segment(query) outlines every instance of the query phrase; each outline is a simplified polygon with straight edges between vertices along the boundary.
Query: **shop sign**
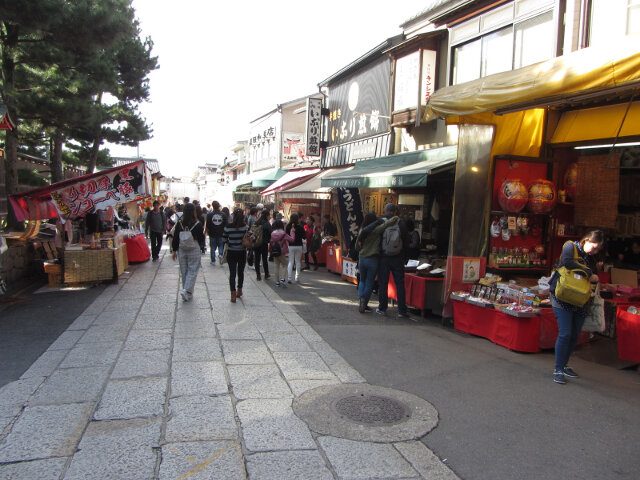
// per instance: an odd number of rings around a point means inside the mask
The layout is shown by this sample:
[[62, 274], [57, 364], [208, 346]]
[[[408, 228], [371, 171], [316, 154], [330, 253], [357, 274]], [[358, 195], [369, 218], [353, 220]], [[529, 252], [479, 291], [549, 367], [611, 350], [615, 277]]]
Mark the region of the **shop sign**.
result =
[[368, 142], [366, 143], [358, 144], [353, 146], [351, 156], [352, 160], [357, 160], [373, 158], [376, 156], [376, 152], [377, 142]]
[[342, 275], [351, 279], [357, 279], [357, 262], [343, 258], [342, 265]]
[[360, 226], [363, 220], [361, 201], [358, 188], [338, 188], [337, 191], [342, 227], [347, 247], [349, 248], [358, 235]]
[[262, 144], [268, 141], [275, 140], [276, 136], [276, 127], [270, 126], [263, 131], [255, 134], [249, 139], [249, 145], [255, 145]]
[[59, 189], [52, 191], [51, 196], [60, 215], [72, 218], [80, 217], [94, 210], [103, 210], [110, 206], [114, 207], [119, 204], [134, 200], [138, 200], [150, 194], [150, 181], [143, 161], [127, 165], [119, 169], [114, 169], [108, 173], [99, 174], [87, 179]]
[[[396, 60], [395, 82], [394, 93], [394, 111], [412, 108], [416, 108], [418, 96], [417, 88], [420, 88], [420, 97], [422, 106], [426, 105], [435, 88], [436, 58], [436, 52], [431, 50], [420, 50]], [[422, 54], [422, 66], [420, 59]]]
[[390, 60], [385, 58], [370, 66], [366, 70], [356, 74], [343, 81], [330, 86], [328, 99], [329, 115], [329, 145], [337, 145], [381, 134], [389, 131], [388, 119]]
[[321, 127], [322, 99], [307, 98], [306, 138], [306, 142], [307, 146], [306, 150], [307, 156], [320, 156]]
[[284, 133], [283, 150], [282, 160], [286, 162], [294, 162], [303, 159], [305, 155], [305, 145], [303, 139], [303, 135], [300, 133]]

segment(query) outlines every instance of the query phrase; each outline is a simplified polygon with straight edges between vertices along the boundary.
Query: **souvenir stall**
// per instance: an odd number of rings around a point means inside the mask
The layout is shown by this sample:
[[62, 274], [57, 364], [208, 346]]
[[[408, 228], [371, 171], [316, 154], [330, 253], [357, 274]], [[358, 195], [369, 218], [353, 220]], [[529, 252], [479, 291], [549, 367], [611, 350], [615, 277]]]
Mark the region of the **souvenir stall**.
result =
[[[322, 229], [325, 215], [336, 216], [332, 214], [331, 187], [321, 187], [321, 180], [332, 171], [330, 170], [324, 170], [301, 183], [293, 186], [287, 187], [278, 193], [281, 207], [286, 218], [292, 212], [301, 212], [304, 216], [313, 215], [316, 221], [316, 225]], [[331, 253], [335, 247], [339, 247], [339, 243], [336, 236], [323, 236], [322, 243], [322, 247], [316, 254], [317, 259], [319, 264], [327, 264], [327, 255]]]
[[115, 231], [113, 227], [117, 206], [136, 202], [148, 195], [150, 182], [144, 161], [138, 161], [120, 167], [108, 169], [97, 173], [66, 180], [47, 186], [10, 196], [10, 201], [18, 221], [31, 220], [42, 220], [58, 217], [64, 226], [61, 230], [67, 232], [56, 263], [62, 283], [74, 283], [95, 282], [108, 280], [117, 281], [118, 276], [122, 274], [128, 265], [127, 248], [123, 231]]
[[[417, 231], [420, 238], [411, 257], [414, 261], [406, 267], [405, 288], [408, 281], [411, 287], [407, 290], [408, 304], [423, 311], [430, 310], [434, 313], [442, 313], [442, 277], [447, 251], [451, 210], [445, 208], [452, 203], [445, 200], [452, 190], [457, 153], [457, 146], [445, 147], [404, 153], [368, 160], [359, 161], [353, 167], [329, 174], [320, 181], [324, 187], [334, 187], [340, 214], [342, 231], [356, 238], [362, 221], [361, 217], [356, 218], [350, 207], [355, 196], [359, 213], [372, 212], [382, 216], [386, 204], [392, 203], [398, 206], [400, 216]], [[343, 268], [329, 260], [327, 268], [342, 272], [343, 278], [356, 283], [356, 262], [342, 252], [340, 256]], [[389, 298], [395, 299], [395, 286], [390, 285]], [[347, 235], [343, 235], [347, 249], [351, 244]], [[427, 269], [417, 272], [418, 264]], [[444, 208], [440, 208], [438, 199]]]
[[[549, 276], [565, 241], [579, 239], [590, 230], [599, 229], [605, 232], [608, 248], [640, 218], [640, 205], [622, 203], [638, 186], [621, 187], [639, 165], [637, 152], [624, 150], [628, 147], [635, 148], [640, 137], [640, 104], [633, 101], [638, 87], [640, 55], [632, 41], [614, 50], [586, 49], [539, 64], [438, 90], [431, 98], [422, 120], [443, 116], [459, 130], [458, 161], [454, 199], [455, 211], [445, 293], [450, 301], [455, 328], [484, 337], [513, 350], [530, 351], [553, 347], [558, 330], [549, 302]], [[606, 321], [597, 333], [617, 339], [620, 357], [640, 357], [629, 352], [640, 352], [636, 314], [640, 295], [635, 271], [623, 280], [615, 266], [620, 257], [608, 250], [603, 258], [605, 270], [599, 272]], [[473, 258], [484, 259], [486, 265], [473, 281], [464, 266]], [[464, 268], [455, 268], [454, 261], [462, 262]]]

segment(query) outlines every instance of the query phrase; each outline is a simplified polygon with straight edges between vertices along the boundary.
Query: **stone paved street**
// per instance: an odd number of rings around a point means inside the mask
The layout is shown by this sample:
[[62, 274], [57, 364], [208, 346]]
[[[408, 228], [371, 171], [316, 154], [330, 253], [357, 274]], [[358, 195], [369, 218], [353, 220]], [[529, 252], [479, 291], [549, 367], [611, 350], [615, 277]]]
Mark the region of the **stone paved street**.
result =
[[185, 303], [179, 297], [179, 269], [164, 249], [160, 261], [131, 266], [117, 284], [109, 285], [30, 368], [19, 379], [0, 388], [0, 479], [128, 479], [256, 479], [453, 479], [458, 477], [420, 441], [376, 443], [316, 434], [293, 411], [293, 400], [313, 388], [329, 385], [365, 383], [363, 378], [264, 282], [256, 282], [251, 270], [246, 273], [243, 298], [235, 304], [229, 302], [227, 267], [210, 266], [205, 255], [192, 301]]

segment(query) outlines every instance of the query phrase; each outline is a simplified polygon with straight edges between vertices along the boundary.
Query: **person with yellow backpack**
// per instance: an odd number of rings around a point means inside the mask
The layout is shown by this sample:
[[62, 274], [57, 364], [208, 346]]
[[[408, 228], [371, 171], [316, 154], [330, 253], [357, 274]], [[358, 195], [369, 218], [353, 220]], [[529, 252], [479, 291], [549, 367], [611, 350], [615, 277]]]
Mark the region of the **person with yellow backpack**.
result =
[[578, 242], [566, 242], [563, 246], [557, 269], [553, 274], [550, 283], [550, 295], [552, 307], [558, 323], [558, 336], [555, 347], [555, 367], [553, 377], [554, 383], [565, 384], [567, 378], [577, 378], [578, 374], [567, 364], [575, 347], [587, 314], [588, 305], [591, 300], [591, 284], [598, 282], [596, 261], [594, 257], [602, 248], [604, 243], [604, 233], [598, 229], [588, 233]]

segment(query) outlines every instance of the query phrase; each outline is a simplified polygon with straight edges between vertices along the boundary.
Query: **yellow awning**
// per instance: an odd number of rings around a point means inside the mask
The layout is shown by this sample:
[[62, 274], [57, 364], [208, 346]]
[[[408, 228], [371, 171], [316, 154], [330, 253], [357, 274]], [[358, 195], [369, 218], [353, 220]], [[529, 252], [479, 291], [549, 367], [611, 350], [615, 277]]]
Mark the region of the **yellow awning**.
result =
[[591, 47], [560, 57], [515, 70], [492, 75], [461, 84], [440, 89], [432, 95], [423, 114], [423, 121], [428, 121], [438, 117], [446, 117], [454, 115], [467, 115], [495, 110], [508, 107], [523, 110], [537, 106], [543, 106], [582, 94], [595, 93], [621, 87], [640, 87], [640, 35], [633, 35], [626, 38], [615, 46]]
[[567, 111], [563, 113], [551, 139], [550, 143], [565, 143], [604, 139], [610, 139], [640, 135], [640, 102], [635, 102], [630, 105], [626, 103], [579, 110]]

